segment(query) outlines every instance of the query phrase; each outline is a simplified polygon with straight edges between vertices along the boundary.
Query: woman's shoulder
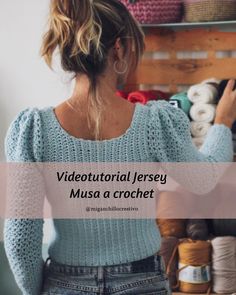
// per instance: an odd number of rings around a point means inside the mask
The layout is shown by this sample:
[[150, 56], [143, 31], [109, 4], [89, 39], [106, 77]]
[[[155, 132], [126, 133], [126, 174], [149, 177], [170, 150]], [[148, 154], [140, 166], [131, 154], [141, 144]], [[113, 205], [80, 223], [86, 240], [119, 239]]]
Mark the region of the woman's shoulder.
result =
[[27, 108], [20, 111], [13, 119], [10, 124], [8, 129], [7, 134], [13, 136], [17, 134], [18, 135], [27, 135], [27, 131], [31, 131], [31, 132], [35, 131], [41, 127], [41, 116], [42, 110], [39, 110], [41, 109], [34, 107], [30, 107], [32, 108]]
[[7, 161], [41, 161], [42, 153], [42, 143], [43, 139], [42, 132], [42, 118], [43, 114], [47, 108], [41, 109], [34, 107], [24, 109], [17, 114], [10, 124], [7, 131], [5, 139], [5, 153]]
[[158, 124], [162, 126], [162, 128], [175, 127], [180, 124], [183, 125], [189, 126], [189, 120], [188, 116], [184, 113], [184, 111], [171, 105], [168, 101], [162, 100], [158, 100], [160, 101], [150, 101], [144, 106], [146, 107], [149, 118], [150, 124], [154, 125]]

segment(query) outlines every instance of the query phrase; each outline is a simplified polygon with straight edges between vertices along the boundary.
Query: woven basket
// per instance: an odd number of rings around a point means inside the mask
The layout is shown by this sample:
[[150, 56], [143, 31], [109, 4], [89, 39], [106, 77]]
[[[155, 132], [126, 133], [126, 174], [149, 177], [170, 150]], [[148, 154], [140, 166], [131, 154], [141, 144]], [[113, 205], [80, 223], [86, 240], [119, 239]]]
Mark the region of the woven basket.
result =
[[126, 5], [126, 6], [136, 19], [142, 24], [152, 24], [154, 23], [159, 24], [161, 23], [180, 22], [182, 19], [183, 12], [182, 7], [182, 0], [125, 0], [121, 0], [122, 3]]
[[184, 0], [184, 18], [186, 22], [200, 22], [215, 21], [219, 21], [236, 20], [236, 0]]

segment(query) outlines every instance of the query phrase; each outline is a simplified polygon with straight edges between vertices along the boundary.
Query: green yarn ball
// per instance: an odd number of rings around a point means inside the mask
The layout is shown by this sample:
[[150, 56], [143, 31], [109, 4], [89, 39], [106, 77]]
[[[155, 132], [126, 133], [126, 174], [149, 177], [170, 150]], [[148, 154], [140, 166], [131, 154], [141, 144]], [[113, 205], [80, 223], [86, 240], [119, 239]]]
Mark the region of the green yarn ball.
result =
[[187, 92], [183, 92], [176, 94], [171, 97], [170, 100], [174, 100], [179, 102], [180, 108], [188, 115], [189, 115], [190, 109], [192, 105], [192, 102], [188, 99]]

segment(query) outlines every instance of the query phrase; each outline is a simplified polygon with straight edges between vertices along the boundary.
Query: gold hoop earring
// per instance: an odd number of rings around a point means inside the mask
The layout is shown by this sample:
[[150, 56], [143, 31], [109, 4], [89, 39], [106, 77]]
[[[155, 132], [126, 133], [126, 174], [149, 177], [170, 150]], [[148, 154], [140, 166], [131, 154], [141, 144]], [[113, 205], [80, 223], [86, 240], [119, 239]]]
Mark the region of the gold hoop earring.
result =
[[118, 70], [117, 68], [119, 61], [118, 60], [114, 62], [114, 71], [118, 74], [122, 74], [126, 73], [127, 69], [128, 69], [128, 65], [126, 61], [124, 60], [121, 61], [121, 62], [124, 66], [124, 70], [122, 71]]

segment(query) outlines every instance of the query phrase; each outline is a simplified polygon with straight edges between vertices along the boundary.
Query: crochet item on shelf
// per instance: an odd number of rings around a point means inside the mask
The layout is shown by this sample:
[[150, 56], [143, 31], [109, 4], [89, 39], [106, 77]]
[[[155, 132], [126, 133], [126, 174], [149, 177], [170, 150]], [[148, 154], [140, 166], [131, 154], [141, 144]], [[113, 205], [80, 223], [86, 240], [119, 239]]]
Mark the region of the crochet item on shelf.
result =
[[192, 104], [187, 95], [187, 92], [183, 92], [173, 95], [170, 99], [170, 103], [176, 102], [177, 103], [177, 107], [178, 107], [184, 111], [187, 115], [189, 115], [190, 109], [192, 105]]
[[236, 9], [235, 11], [236, 0], [184, 0], [184, 18], [186, 22], [201, 22], [220, 21], [235, 20], [236, 16]]
[[[191, 137], [189, 120], [183, 111], [175, 108], [165, 101], [152, 101], [144, 105], [137, 103], [130, 127], [122, 136], [108, 140], [96, 141], [80, 139], [72, 136], [62, 128], [54, 112], [53, 107], [44, 108], [40, 110], [36, 108], [29, 108], [20, 112], [11, 124], [6, 135], [5, 144], [6, 157], [8, 162], [158, 162], [227, 162], [233, 160], [232, 135], [231, 130], [223, 125], [214, 125], [209, 131], [205, 142], [200, 151], [194, 147]], [[154, 254], [160, 249], [161, 239], [155, 219], [53, 219], [55, 233], [53, 241], [49, 244], [49, 256], [58, 263], [69, 265], [99, 266], [106, 265], [112, 265], [134, 261]], [[43, 271], [42, 246], [43, 228], [43, 220], [39, 219], [6, 219], [4, 226], [4, 244], [9, 263], [17, 283], [23, 295], [34, 295], [39, 294], [41, 288]], [[24, 206], [34, 209], [34, 203], [28, 203]], [[38, 191], [37, 198], [45, 198]]]
[[122, 3], [125, 4], [134, 17], [142, 24], [160, 23], [164, 23], [179, 22], [182, 20], [182, 0], [157, 0], [159, 1], [153, 0], [121, 0]]

